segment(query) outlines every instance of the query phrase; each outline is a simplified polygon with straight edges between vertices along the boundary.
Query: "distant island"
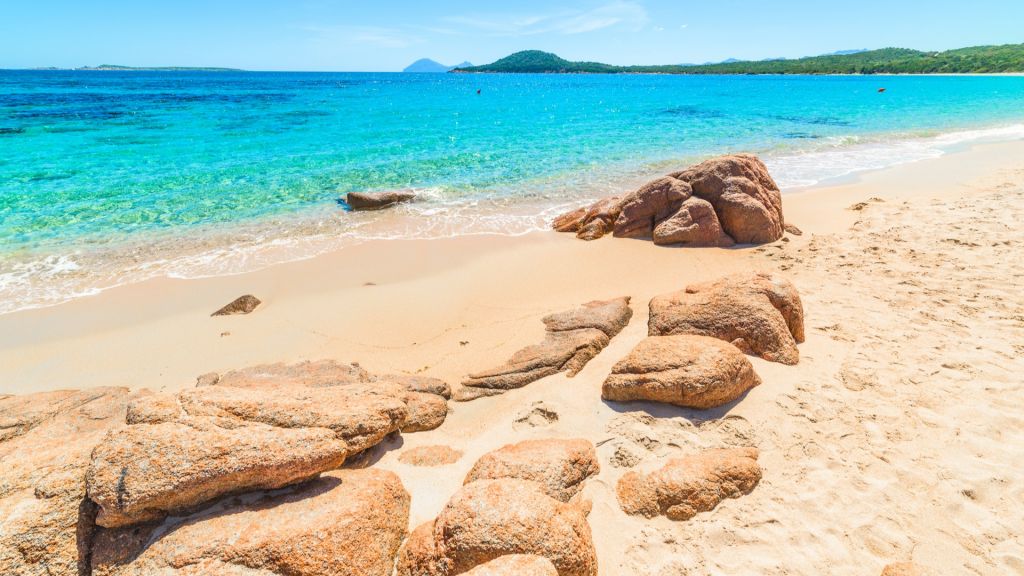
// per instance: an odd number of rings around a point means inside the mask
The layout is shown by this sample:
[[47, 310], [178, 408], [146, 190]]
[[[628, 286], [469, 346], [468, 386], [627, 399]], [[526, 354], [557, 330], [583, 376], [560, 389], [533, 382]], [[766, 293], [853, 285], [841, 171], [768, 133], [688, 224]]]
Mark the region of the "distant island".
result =
[[455, 69], [469, 69], [474, 66], [469, 62], [464, 62], [454, 66], [447, 66], [431, 59], [427, 58], [423, 58], [413, 63], [404, 69], [403, 72], [410, 73], [443, 73], [451, 71]]
[[825, 55], [793, 59], [773, 59], [757, 61], [740, 61], [731, 59], [723, 62], [693, 65], [618, 66], [594, 62], [574, 62], [563, 59], [554, 54], [536, 50], [518, 52], [488, 65], [471, 67], [459, 67], [451, 71], [458, 73], [583, 73], [606, 74], [638, 73], [661, 74], [910, 74], [1013, 73], [1024, 72], [1024, 44], [973, 47], [937, 52], [927, 52], [902, 48], [887, 48], [875, 50], [848, 50]]
[[[240, 69], [212, 67], [136, 67], [108, 64], [102, 64], [98, 66], [85, 66], [71, 69], [69, 70], [92, 71], [195, 71], [218, 72], [240, 72], [245, 71]], [[62, 70], [59, 68], [38, 68], [35, 70]]]

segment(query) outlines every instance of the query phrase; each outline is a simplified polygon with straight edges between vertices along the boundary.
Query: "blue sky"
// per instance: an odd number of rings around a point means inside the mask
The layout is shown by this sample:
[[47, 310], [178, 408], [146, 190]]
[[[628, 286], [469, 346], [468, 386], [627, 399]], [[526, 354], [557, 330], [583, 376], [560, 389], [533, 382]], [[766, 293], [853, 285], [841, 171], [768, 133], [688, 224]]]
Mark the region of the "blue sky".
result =
[[573, 60], [591, 60], [619, 64], [660, 64], [812, 55], [845, 49], [896, 46], [936, 50], [974, 45], [1024, 42], [1024, 0], [859, 0], [833, 3], [826, 0], [521, 0], [500, 3], [476, 1], [223, 0], [130, 1], [114, 0], [4, 0], [0, 5], [0, 68], [51, 66], [71, 67], [96, 64], [222, 66], [261, 70], [395, 71], [424, 56], [450, 65], [466, 60], [482, 65], [521, 49], [543, 49]]

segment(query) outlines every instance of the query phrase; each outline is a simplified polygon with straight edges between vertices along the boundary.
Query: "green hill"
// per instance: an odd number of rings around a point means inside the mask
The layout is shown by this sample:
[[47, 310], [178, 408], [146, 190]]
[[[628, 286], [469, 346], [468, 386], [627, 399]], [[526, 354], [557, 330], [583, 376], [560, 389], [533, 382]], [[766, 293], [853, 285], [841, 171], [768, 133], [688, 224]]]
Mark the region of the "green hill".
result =
[[939, 52], [925, 52], [902, 48], [889, 48], [845, 54], [834, 54], [796, 59], [782, 59], [762, 61], [733, 61], [715, 64], [688, 65], [617, 66], [593, 62], [574, 62], [565, 60], [553, 54], [535, 50], [519, 52], [488, 65], [456, 69], [455, 72], [483, 73], [488, 72], [517, 73], [650, 73], [673, 74], [914, 74], [937, 73], [995, 73], [1024, 72], [1024, 44], [972, 47]]

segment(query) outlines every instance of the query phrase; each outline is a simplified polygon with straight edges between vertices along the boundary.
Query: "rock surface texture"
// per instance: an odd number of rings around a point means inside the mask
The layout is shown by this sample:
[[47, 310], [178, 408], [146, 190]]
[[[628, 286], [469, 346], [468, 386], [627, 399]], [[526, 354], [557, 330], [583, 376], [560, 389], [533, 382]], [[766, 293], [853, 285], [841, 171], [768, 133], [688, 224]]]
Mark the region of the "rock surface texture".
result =
[[758, 452], [753, 448], [707, 449], [700, 453], [670, 460], [661, 468], [647, 475], [632, 471], [627, 473], [619, 480], [616, 491], [619, 503], [625, 513], [649, 518], [662, 515], [674, 520], [687, 520], [699, 513], [712, 510], [725, 498], [735, 498], [752, 491], [763, 475], [757, 462]]
[[689, 335], [649, 337], [642, 341], [624, 358], [616, 363], [602, 387], [602, 399], [620, 402], [642, 400], [666, 403], [688, 408], [707, 409], [729, 403], [759, 384], [760, 380], [746, 356], [735, 346], [712, 337]]
[[532, 555], [517, 555], [503, 556], [479, 566], [465, 573], [465, 576], [558, 576], [558, 572], [550, 561], [543, 557]]
[[513, 478], [537, 482], [548, 496], [566, 503], [578, 494], [587, 479], [598, 474], [600, 470], [594, 445], [586, 439], [544, 439], [524, 441], [490, 452], [479, 459], [467, 475], [464, 484], [487, 479]]
[[409, 190], [399, 190], [395, 191], [372, 192], [351, 192], [347, 194], [345, 202], [352, 210], [356, 211], [377, 210], [389, 207], [399, 203], [413, 201], [416, 197], [416, 193]]
[[590, 206], [559, 216], [553, 223], [554, 229], [561, 232], [574, 232], [580, 239], [593, 240], [611, 232], [617, 237], [651, 239], [659, 245], [680, 244], [690, 246], [731, 246], [735, 244], [758, 244], [772, 242], [782, 237], [785, 225], [782, 209], [781, 193], [764, 164], [755, 156], [746, 153], [719, 157], [653, 181], [625, 196], [602, 199]]
[[243, 295], [210, 315], [213, 316], [242, 315], [252, 313], [262, 302], [253, 295]]
[[495, 390], [507, 390], [522, 387], [536, 380], [564, 371], [571, 377], [576, 374], [594, 357], [627, 325], [633, 313], [629, 306], [630, 297], [622, 297], [610, 300], [591, 302], [577, 308], [545, 317], [546, 335], [542, 343], [529, 346], [516, 352], [506, 363], [496, 368], [472, 374], [462, 382], [465, 387]]
[[415, 529], [399, 556], [396, 573], [400, 576], [456, 576], [506, 555], [523, 554], [544, 557], [552, 563], [560, 576], [596, 576], [597, 562], [587, 517], [590, 503], [578, 500], [564, 503], [549, 497], [536, 482], [507, 478], [471, 482], [455, 494], [435, 520]]
[[392, 572], [394, 558], [405, 535], [409, 517], [410, 498], [397, 476], [389, 472], [373, 470], [347, 470], [327, 474], [315, 480], [274, 494], [260, 493], [224, 501], [213, 507], [190, 516], [131, 528], [101, 529], [96, 536], [91, 562], [93, 576], [198, 575], [297, 576], [389, 576]]
[[731, 343], [744, 352], [756, 355], [770, 361], [793, 365], [799, 362], [798, 343], [804, 342], [804, 314], [800, 296], [791, 282], [771, 273], [760, 272], [731, 275], [712, 282], [690, 285], [683, 291], [657, 296], [650, 301], [649, 336], [690, 334], [714, 337]]

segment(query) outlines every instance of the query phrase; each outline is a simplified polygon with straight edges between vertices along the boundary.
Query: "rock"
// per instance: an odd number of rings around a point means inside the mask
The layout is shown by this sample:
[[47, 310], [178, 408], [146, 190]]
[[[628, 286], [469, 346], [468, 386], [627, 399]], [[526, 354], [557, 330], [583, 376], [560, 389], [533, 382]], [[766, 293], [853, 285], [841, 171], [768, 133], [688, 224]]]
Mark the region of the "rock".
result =
[[784, 224], [781, 193], [762, 162], [755, 155], [737, 154], [712, 159], [690, 168], [650, 182], [639, 189], [620, 198], [605, 198], [585, 209], [579, 209], [555, 218], [554, 227], [557, 231], [577, 233], [578, 237], [589, 240], [597, 238], [612, 230], [616, 237], [652, 239], [659, 244], [681, 244], [693, 246], [730, 246], [736, 243], [763, 243], [772, 242], [782, 237]]
[[713, 510], [724, 498], [734, 498], [750, 493], [761, 479], [761, 469], [757, 463], [758, 451], [753, 448], [708, 449], [700, 453], [679, 458], [670, 459], [661, 469], [646, 475], [636, 472], [628, 472], [619, 480], [616, 492], [621, 507], [627, 514], [644, 516], [650, 518], [662, 514], [673, 520], [688, 520], [698, 513]]
[[423, 446], [403, 451], [398, 458], [400, 462], [414, 466], [423, 466], [430, 467], [441, 466], [455, 463], [462, 457], [463, 453], [448, 446], [436, 445]]
[[466, 476], [464, 484], [487, 479], [513, 478], [537, 482], [547, 495], [563, 502], [567, 502], [579, 493], [585, 480], [599, 473], [600, 469], [594, 445], [586, 439], [545, 439], [541, 440], [528, 440], [493, 451], [480, 458]]
[[469, 402], [481, 398], [495, 396], [502, 394], [507, 390], [498, 388], [492, 389], [460, 385], [453, 390], [452, 399], [455, 402]]
[[572, 310], [543, 317], [547, 332], [542, 344], [532, 345], [518, 351], [503, 365], [493, 369], [472, 374], [462, 382], [465, 387], [501, 390], [518, 388], [537, 380], [564, 371], [571, 377], [576, 375], [591, 359], [597, 355], [630, 320], [632, 312], [628, 305], [630, 297], [624, 297], [605, 301], [594, 301]]
[[552, 563], [560, 576], [597, 576], [597, 560], [586, 515], [589, 511], [589, 503], [580, 500], [564, 503], [547, 496], [538, 483], [516, 479], [479, 480], [465, 486], [453, 496], [434, 522], [415, 529], [399, 559], [396, 573], [400, 576], [443, 576], [460, 574], [505, 555], [524, 554], [544, 557]]
[[[284, 390], [295, 388], [330, 389], [335, 391], [324, 394], [334, 395], [343, 394], [352, 402], [365, 407], [371, 397], [394, 398], [406, 404], [407, 414], [401, 428], [405, 433], [436, 429], [443, 423], [447, 414], [446, 398], [451, 396], [450, 387], [439, 379], [417, 376], [393, 375], [374, 376], [356, 364], [346, 364], [328, 360], [293, 364], [277, 364], [263, 365], [230, 372], [215, 378], [206, 377], [207, 382], [219, 387], [273, 389]], [[382, 435], [375, 434], [370, 437], [372, 444], [378, 442]], [[388, 424], [384, 435], [393, 431]]]
[[448, 412], [447, 402], [443, 397], [433, 394], [417, 392], [407, 392], [404, 396], [405, 403], [408, 411], [408, 415], [400, 429], [404, 433], [411, 433], [436, 429], [444, 423]]
[[74, 575], [87, 573], [89, 551], [93, 537], [95, 506], [86, 497], [85, 476], [91, 452], [109, 430], [123, 428], [127, 404], [133, 395], [125, 388], [97, 388], [80, 391], [67, 390], [25, 395], [8, 396], [0, 400], [0, 574], [26, 576]]
[[627, 356], [615, 364], [610, 375], [602, 386], [602, 399], [623, 402], [642, 400], [666, 403], [689, 408], [706, 409], [728, 404], [761, 382], [750, 362], [740, 350], [730, 344], [714, 338], [692, 335], [649, 337], [640, 342]]
[[347, 470], [330, 473], [282, 492], [257, 494], [228, 500], [191, 516], [133, 528], [105, 529], [97, 533], [92, 559], [93, 576], [203, 575], [292, 576], [390, 576], [395, 555], [407, 532], [410, 498], [395, 474], [378, 470]]
[[611, 197], [599, 200], [587, 208], [582, 208], [559, 217], [553, 222], [553, 228], [560, 232], [575, 232], [578, 238], [589, 241], [599, 238], [612, 231], [620, 213], [620, 197]]
[[557, 412], [542, 401], [537, 401], [531, 407], [518, 413], [513, 424], [513, 428], [517, 430], [525, 428], [532, 428], [548, 426], [560, 420]]
[[738, 244], [756, 244], [772, 242], [782, 238], [784, 223], [781, 192], [768, 172], [767, 168], [756, 156], [748, 154], [737, 154], [711, 159], [672, 176], [691, 184], [693, 195], [707, 201], [713, 206], [724, 231]]
[[86, 478], [88, 495], [100, 508], [95, 522], [102, 527], [118, 527], [152, 520], [191, 509], [223, 495], [261, 489], [275, 489], [307, 480], [323, 472], [338, 468], [344, 462], [348, 446], [327, 428], [284, 429], [261, 425], [246, 425], [227, 430], [208, 422], [195, 421], [189, 424], [173, 422], [134, 425], [109, 433], [95, 449]]
[[210, 315], [213, 316], [240, 315], [248, 314], [254, 311], [261, 303], [259, 299], [252, 295], [243, 295]]
[[803, 234], [802, 230], [795, 225], [791, 224], [786, 224], [784, 227], [785, 232], [795, 236], [802, 236]]
[[792, 283], [776, 275], [762, 272], [734, 274], [709, 283], [689, 285], [684, 291], [654, 297], [650, 302], [649, 335], [656, 336], [691, 334], [715, 337], [732, 343], [745, 352], [752, 353], [770, 361], [793, 365], [799, 363], [797, 344], [804, 341], [803, 309], [799, 295]]
[[620, 213], [615, 223], [614, 232], [615, 237], [651, 239], [656, 226], [676, 213], [687, 199], [692, 196], [692, 189], [689, 183], [673, 177], [664, 177], [648, 183], [636, 191], [625, 196], [622, 200]]
[[653, 231], [653, 240], [655, 244], [662, 245], [680, 244], [693, 247], [730, 247], [735, 244], [734, 240], [724, 232], [713, 207], [709, 202], [695, 197], [691, 197], [685, 201], [673, 215], [659, 222]]
[[550, 561], [543, 557], [531, 555], [516, 555], [503, 556], [479, 566], [465, 573], [464, 576], [558, 576], [558, 572]]
[[629, 306], [630, 297], [622, 297], [604, 301], [593, 301], [576, 308], [566, 311], [549, 315], [542, 319], [548, 332], [568, 332], [588, 328], [592, 328], [600, 330], [610, 339], [616, 336], [629, 322], [632, 316], [632, 311]]
[[377, 210], [389, 207], [399, 203], [412, 201], [417, 197], [416, 193], [410, 190], [398, 190], [394, 191], [374, 192], [351, 192], [347, 194], [345, 202], [352, 210], [356, 211]]

